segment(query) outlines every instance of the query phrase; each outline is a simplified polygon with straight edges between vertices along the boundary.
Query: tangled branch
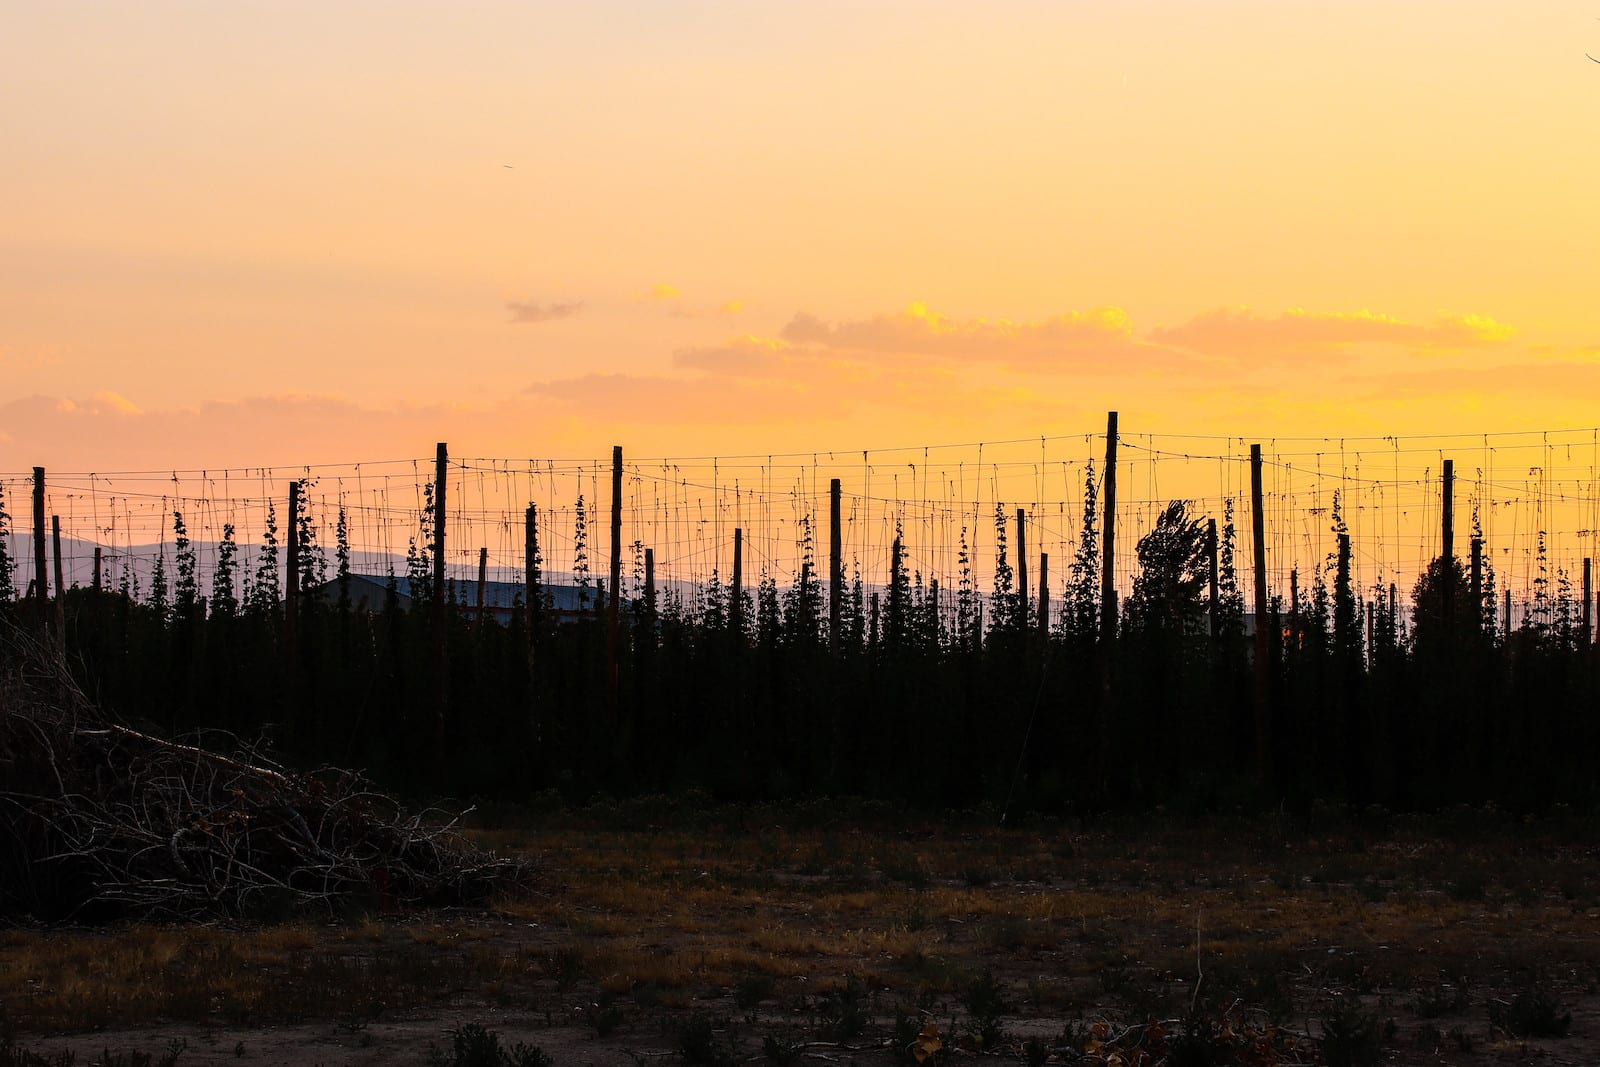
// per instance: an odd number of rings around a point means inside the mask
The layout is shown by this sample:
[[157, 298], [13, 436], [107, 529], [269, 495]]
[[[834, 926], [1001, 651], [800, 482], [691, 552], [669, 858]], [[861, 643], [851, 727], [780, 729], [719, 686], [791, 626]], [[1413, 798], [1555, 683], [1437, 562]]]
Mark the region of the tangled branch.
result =
[[264, 753], [227, 735], [209, 734], [203, 744], [166, 740], [116, 722], [86, 699], [56, 655], [18, 630], [0, 635], [6, 666], [0, 673], [0, 912], [47, 918], [141, 917], [148, 918], [262, 917], [360, 908], [470, 903], [526, 876], [527, 866], [486, 853], [467, 842], [456, 829], [460, 816], [434, 810], [410, 813], [356, 772], [331, 768], [301, 774], [270, 761]]

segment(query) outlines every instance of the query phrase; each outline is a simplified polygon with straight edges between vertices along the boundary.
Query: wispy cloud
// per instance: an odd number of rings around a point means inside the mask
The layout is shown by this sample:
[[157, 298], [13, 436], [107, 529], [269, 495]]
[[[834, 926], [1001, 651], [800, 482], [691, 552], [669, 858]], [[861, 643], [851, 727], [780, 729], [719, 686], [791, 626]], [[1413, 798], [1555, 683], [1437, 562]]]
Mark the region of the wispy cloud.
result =
[[583, 306], [581, 301], [541, 303], [531, 301], [521, 302], [510, 301], [505, 305], [511, 314], [509, 321], [518, 324], [536, 324], [570, 317], [579, 313]]
[[704, 372], [710, 375], [746, 378], [786, 377], [812, 362], [807, 351], [794, 346], [781, 339], [745, 335], [731, 339], [720, 345], [680, 349], [672, 355], [673, 365], [678, 368]]
[[1252, 360], [1314, 356], [1330, 358], [1348, 357], [1361, 345], [1394, 345], [1415, 352], [1483, 347], [1507, 341], [1515, 331], [1511, 327], [1483, 315], [1449, 315], [1424, 324], [1366, 310], [1351, 312], [1314, 312], [1295, 307], [1276, 315], [1263, 315], [1245, 307], [1208, 310], [1175, 327], [1155, 327], [1147, 336], [1151, 342], [1223, 359]]
[[[1072, 311], [1033, 320], [994, 318], [955, 319], [937, 312], [918, 302], [900, 312], [833, 324], [805, 311], [797, 314], [781, 329], [780, 338], [798, 346], [810, 346], [828, 351], [995, 364], [1014, 371], [1030, 373], [1085, 373], [1113, 367], [1135, 371], [1175, 362], [1174, 354], [1139, 339], [1127, 312], [1114, 306]], [[1191, 361], [1179, 355], [1177, 362]]]

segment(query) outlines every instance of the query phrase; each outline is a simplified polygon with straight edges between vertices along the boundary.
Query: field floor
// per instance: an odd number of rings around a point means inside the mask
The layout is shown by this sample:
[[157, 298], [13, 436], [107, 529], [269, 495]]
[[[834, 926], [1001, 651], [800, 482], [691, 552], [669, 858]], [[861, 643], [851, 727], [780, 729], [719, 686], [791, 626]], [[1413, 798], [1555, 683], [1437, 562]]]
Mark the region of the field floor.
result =
[[488, 846], [535, 861], [530, 888], [474, 912], [387, 913], [320, 924], [0, 930], [0, 1023], [12, 1037], [0, 1065], [25, 1062], [16, 1048], [98, 1064], [103, 1049], [189, 1064], [428, 1064], [491, 1062], [484, 1047], [497, 1038], [510, 1064], [515, 1043], [540, 1047], [556, 1065], [906, 1063], [993, 1059], [1032, 1063], [1205, 1063], [1600, 1064], [1600, 857], [1590, 821], [1516, 822], [1493, 812], [1459, 812], [1426, 820], [1314, 818], [1310, 827], [1272, 818], [1029, 824], [1005, 830], [978, 816], [897, 819], [876, 811], [680, 811], [665, 803], [498, 818], [473, 832]]

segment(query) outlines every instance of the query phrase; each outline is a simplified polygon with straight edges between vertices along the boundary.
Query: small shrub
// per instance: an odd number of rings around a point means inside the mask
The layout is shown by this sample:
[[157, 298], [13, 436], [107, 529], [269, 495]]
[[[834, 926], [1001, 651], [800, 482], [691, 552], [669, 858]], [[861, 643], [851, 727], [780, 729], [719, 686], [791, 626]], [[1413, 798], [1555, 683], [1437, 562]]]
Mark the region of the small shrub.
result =
[[718, 1038], [716, 1021], [702, 1013], [693, 1013], [678, 1028], [678, 1051], [685, 1062], [693, 1067], [731, 1067], [738, 1062], [739, 1057], [729, 1043]]
[[1365, 1012], [1354, 998], [1340, 998], [1330, 1015], [1322, 1020], [1323, 1042], [1323, 1054], [1328, 1067], [1374, 1067], [1380, 1060], [1384, 1027], [1375, 1013]]
[[446, 1031], [451, 1036], [451, 1048], [448, 1053], [430, 1045], [429, 1061], [430, 1067], [551, 1067], [552, 1061], [540, 1048], [519, 1043], [509, 1049], [502, 1047], [498, 1033], [477, 1024], [466, 1024], [459, 1028]]
[[582, 959], [578, 949], [569, 946], [553, 950], [542, 960], [544, 973], [556, 982], [558, 989], [562, 992], [569, 992], [575, 985], [583, 973]]
[[33, 1052], [25, 1047], [16, 1045], [9, 1034], [0, 1035], [0, 1067], [74, 1067], [76, 1061], [73, 1053], [65, 1049], [53, 1058]]
[[1421, 1018], [1429, 1019], [1465, 1010], [1470, 1000], [1465, 982], [1444, 983], [1424, 989], [1417, 994], [1412, 1006], [1414, 1013]]
[[989, 1051], [997, 1047], [1004, 1038], [1004, 1030], [1000, 1020], [1009, 1008], [1005, 987], [994, 976], [992, 971], [986, 970], [984, 974], [969, 985], [963, 995], [963, 1003], [969, 1015], [968, 1033], [976, 1042], [980, 1051]]
[[866, 994], [860, 979], [853, 973], [846, 976], [845, 984], [824, 997], [819, 1007], [819, 1011], [830, 1033], [838, 1040], [847, 1040], [858, 1036], [867, 1028], [871, 1020]]
[[600, 1003], [592, 1004], [585, 1013], [586, 1020], [599, 1037], [604, 1038], [614, 1032], [624, 1022], [625, 1014], [619, 1006], [607, 1000]]
[[769, 1034], [764, 1038], [762, 1048], [764, 1060], [779, 1067], [792, 1067], [800, 1062], [803, 1052], [803, 1047], [796, 1043], [783, 1040]]
[[773, 996], [775, 989], [775, 981], [771, 976], [757, 973], [743, 976], [738, 981], [734, 990], [734, 999], [737, 1006], [744, 1011], [753, 1011], [765, 1000]]
[[1540, 986], [1532, 986], [1520, 992], [1509, 1002], [1494, 1000], [1489, 1003], [1489, 1018], [1492, 1026], [1516, 1038], [1563, 1038], [1567, 1036], [1571, 1021], [1571, 1015], [1554, 995]]

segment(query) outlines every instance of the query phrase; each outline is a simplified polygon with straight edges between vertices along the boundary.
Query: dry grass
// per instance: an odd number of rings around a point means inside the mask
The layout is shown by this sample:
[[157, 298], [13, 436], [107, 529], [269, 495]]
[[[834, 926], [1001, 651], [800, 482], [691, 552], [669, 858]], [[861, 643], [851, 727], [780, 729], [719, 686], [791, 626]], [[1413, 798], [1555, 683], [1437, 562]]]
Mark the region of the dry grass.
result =
[[1465, 986], [1473, 995], [1447, 1005], [1488, 1042], [1486, 1006], [1491, 995], [1542, 975], [1568, 1003], [1588, 1003], [1600, 981], [1600, 867], [1591, 850], [1548, 828], [1519, 827], [1471, 838], [1445, 838], [1428, 826], [1290, 834], [1271, 822], [1069, 831], [1056, 827], [1015, 830], [728, 829], [624, 830], [577, 822], [540, 831], [524, 826], [478, 832], [483, 845], [519, 844], [537, 860], [541, 884], [488, 910], [445, 919], [391, 916], [342, 925], [239, 928], [131, 926], [102, 931], [10, 931], [0, 934], [0, 1010], [9, 1024], [31, 1033], [62, 1033], [177, 1019], [252, 1025], [318, 1019], [359, 1027], [366, 1018], [476, 1005], [508, 1006], [574, 1024], [607, 998], [632, 998], [628, 1011], [641, 1014], [745, 1000], [800, 1026], [846, 975], [859, 975], [880, 1018], [895, 1004], [954, 1003], [987, 970], [1006, 985], [1018, 1017], [1055, 1018], [1066, 1012], [1175, 1017], [1187, 1011], [1201, 964], [1203, 1000], [1302, 1021], [1321, 1017], [1335, 996], [1365, 998], [1426, 1036], [1421, 1009], [1411, 1018], [1404, 1005], [1440, 1006], [1439, 988]]

